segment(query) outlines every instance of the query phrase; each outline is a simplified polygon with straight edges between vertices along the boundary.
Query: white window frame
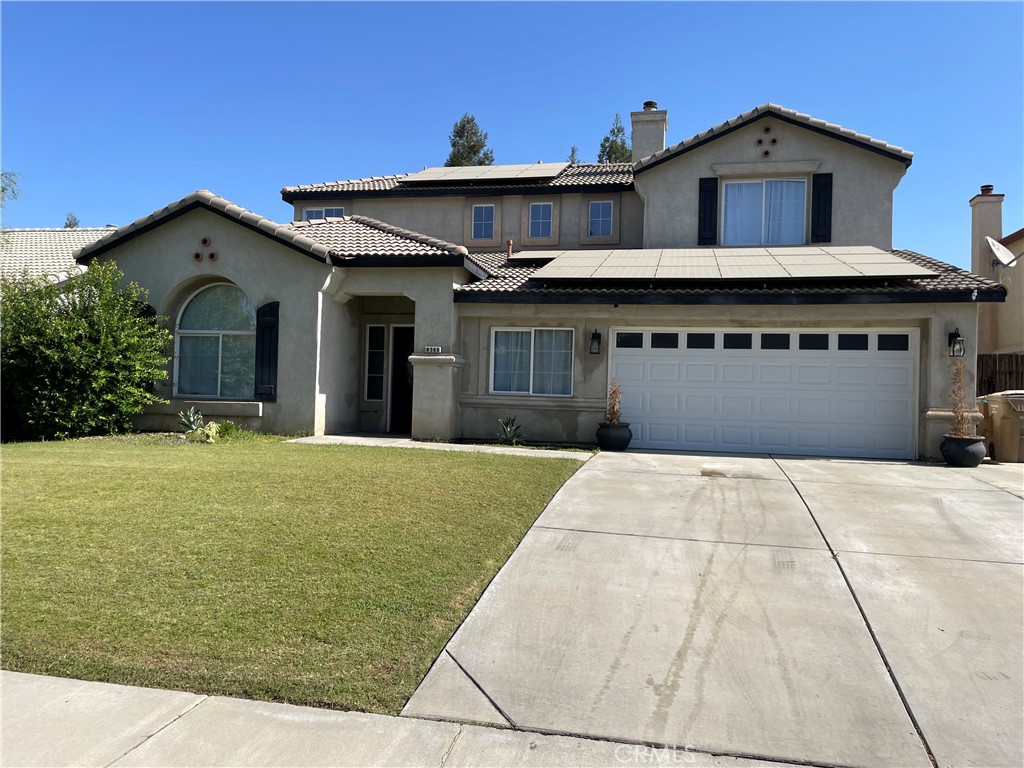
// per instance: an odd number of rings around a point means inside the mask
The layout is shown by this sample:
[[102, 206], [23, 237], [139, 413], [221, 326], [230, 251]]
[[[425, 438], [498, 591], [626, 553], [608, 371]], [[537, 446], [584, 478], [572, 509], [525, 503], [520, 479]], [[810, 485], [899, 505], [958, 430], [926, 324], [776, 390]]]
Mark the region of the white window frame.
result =
[[[606, 239], [614, 236], [614, 200], [591, 200], [587, 201], [588, 210], [587, 221], [587, 238], [599, 238]], [[608, 234], [593, 234], [591, 231], [591, 226], [594, 220], [592, 206], [606, 204], [609, 206], [608, 227]], [[605, 221], [602, 217], [599, 221]]]
[[[554, 211], [555, 207], [553, 202], [531, 202], [528, 209], [527, 232], [527, 237], [532, 240], [548, 240], [552, 238], [554, 234]], [[541, 227], [546, 221], [547, 227], [547, 233], [534, 234], [533, 229], [535, 220], [534, 217], [534, 209], [542, 210], [546, 206], [548, 210], [548, 215], [546, 219], [542, 218], [536, 219], [537, 224]]]
[[[223, 336], [227, 335], [250, 336], [256, 337], [256, 329], [250, 332], [246, 331], [221, 331], [187, 330], [183, 332], [180, 329], [181, 316], [195, 297], [201, 293], [216, 286], [223, 285], [242, 290], [238, 285], [224, 281], [204, 285], [191, 293], [181, 305], [177, 313], [174, 331], [173, 390], [173, 397], [182, 399], [197, 400], [253, 401], [255, 392], [247, 398], [231, 397], [224, 397], [220, 395], [222, 384]], [[184, 393], [178, 391], [179, 381], [180, 341], [182, 336], [195, 337], [218, 337], [218, 356], [217, 395]]]
[[[490, 339], [489, 383], [489, 393], [493, 395], [513, 396], [567, 398], [573, 397], [575, 382], [575, 364], [576, 360], [575, 339], [575, 329], [567, 327], [521, 327], [510, 326], [506, 327], [492, 327]], [[533, 393], [535, 349], [535, 331], [568, 331], [570, 335], [570, 381], [569, 392], [565, 394]], [[494, 382], [495, 374], [496, 336], [497, 332], [530, 332], [530, 346], [529, 391], [514, 391], [496, 390]]]
[[[493, 241], [495, 238], [495, 225], [496, 213], [494, 204], [474, 204], [471, 211], [470, 228], [471, 240], [480, 241]], [[490, 208], [492, 212], [490, 221], [491, 233], [489, 236], [476, 236], [476, 221], [475, 214], [477, 209], [485, 209]], [[481, 227], [488, 223], [481, 220]]]
[[[721, 179], [721, 185], [718, 241], [721, 246], [749, 246], [766, 247], [777, 245], [781, 247], [808, 244], [808, 191], [810, 187], [807, 176], [797, 176], [795, 177], [779, 177], [739, 178]], [[771, 181], [799, 181], [803, 183], [804, 189], [802, 211], [803, 233], [801, 243], [775, 244], [769, 244], [765, 242], [765, 237], [767, 196], [765, 192], [765, 183]], [[761, 198], [760, 233], [760, 242], [742, 243], [726, 243], [725, 239], [726, 193], [726, 187], [731, 184], [750, 184], [760, 182], [762, 190]]]
[[[331, 207], [303, 208], [303, 219], [307, 221], [315, 219], [340, 218], [345, 216], [344, 207], [336, 206], [329, 206]], [[328, 215], [326, 211], [334, 211], [335, 213]]]

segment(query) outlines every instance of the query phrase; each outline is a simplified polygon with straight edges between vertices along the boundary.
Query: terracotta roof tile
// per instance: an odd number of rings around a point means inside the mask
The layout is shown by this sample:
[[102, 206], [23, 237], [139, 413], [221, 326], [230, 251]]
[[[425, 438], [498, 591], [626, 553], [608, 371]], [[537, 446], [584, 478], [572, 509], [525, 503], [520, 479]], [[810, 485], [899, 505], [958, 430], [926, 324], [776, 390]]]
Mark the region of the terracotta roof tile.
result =
[[119, 228], [104, 230], [103, 236], [79, 248], [73, 255], [82, 264], [118, 243], [121, 239], [152, 229], [164, 221], [198, 207], [205, 207], [237, 221], [326, 263], [339, 259], [361, 256], [397, 257], [427, 255], [446, 255], [463, 256], [467, 253], [464, 247], [362, 216], [281, 224], [240, 207], [206, 190], [199, 190], [151, 214]]
[[384, 256], [411, 256], [453, 254], [466, 255], [467, 251], [464, 247], [363, 216], [351, 216], [340, 218], [293, 222], [287, 226], [330, 249], [332, 257], [347, 258], [365, 255]]
[[112, 232], [113, 228], [102, 227], [98, 228], [31, 228], [3, 230], [0, 236], [0, 278], [11, 279], [27, 274], [34, 277], [47, 276], [63, 279], [69, 272], [80, 270], [74, 259], [74, 253], [79, 249], [96, 241]]

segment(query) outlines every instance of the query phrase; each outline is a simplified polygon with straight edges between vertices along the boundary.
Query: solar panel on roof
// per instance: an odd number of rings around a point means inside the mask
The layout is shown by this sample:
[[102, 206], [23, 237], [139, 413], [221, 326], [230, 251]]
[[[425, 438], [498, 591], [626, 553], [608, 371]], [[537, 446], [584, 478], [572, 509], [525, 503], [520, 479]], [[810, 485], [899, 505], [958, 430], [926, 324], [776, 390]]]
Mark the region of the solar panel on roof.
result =
[[[935, 277], [934, 271], [873, 247], [843, 247], [843, 254], [830, 254], [823, 248], [802, 246], [772, 248], [615, 249], [610, 251], [584, 250], [542, 252], [553, 260], [533, 274], [533, 279], [646, 279], [669, 280], [731, 280], [844, 279], [890, 277]], [[539, 252], [529, 254], [536, 259]]]
[[555, 163], [511, 164], [492, 166], [465, 166], [428, 168], [409, 175], [403, 179], [403, 184], [443, 183], [485, 181], [514, 181], [537, 180], [555, 177], [567, 167], [567, 162]]

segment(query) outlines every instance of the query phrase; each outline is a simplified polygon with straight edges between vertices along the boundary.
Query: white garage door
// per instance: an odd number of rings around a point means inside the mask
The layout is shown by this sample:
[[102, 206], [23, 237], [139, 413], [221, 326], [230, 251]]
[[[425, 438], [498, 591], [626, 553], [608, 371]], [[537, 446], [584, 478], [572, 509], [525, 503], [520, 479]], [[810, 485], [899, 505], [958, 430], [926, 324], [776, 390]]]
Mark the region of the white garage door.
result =
[[630, 422], [634, 435], [632, 447], [702, 451], [747, 452], [905, 459], [914, 457], [917, 330], [728, 329], [672, 329], [612, 329], [611, 372], [623, 389], [622, 420]]

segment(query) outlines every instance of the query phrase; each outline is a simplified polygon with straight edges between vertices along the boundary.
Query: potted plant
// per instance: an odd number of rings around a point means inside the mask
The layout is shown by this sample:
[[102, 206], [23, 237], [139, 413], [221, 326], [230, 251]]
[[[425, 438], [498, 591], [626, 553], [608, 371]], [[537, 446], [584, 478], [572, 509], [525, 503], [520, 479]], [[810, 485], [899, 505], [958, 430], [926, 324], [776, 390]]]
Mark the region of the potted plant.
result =
[[965, 368], [962, 358], [957, 358], [953, 369], [951, 398], [952, 422], [948, 433], [944, 434], [939, 451], [948, 465], [959, 467], [977, 467], [985, 457], [986, 451], [983, 437], [976, 435], [967, 407], [964, 386]]
[[628, 424], [620, 421], [620, 410], [622, 391], [621, 387], [613, 377], [608, 392], [606, 415], [604, 421], [600, 422], [597, 431], [597, 441], [601, 451], [622, 451], [627, 448], [632, 438], [632, 433]]

